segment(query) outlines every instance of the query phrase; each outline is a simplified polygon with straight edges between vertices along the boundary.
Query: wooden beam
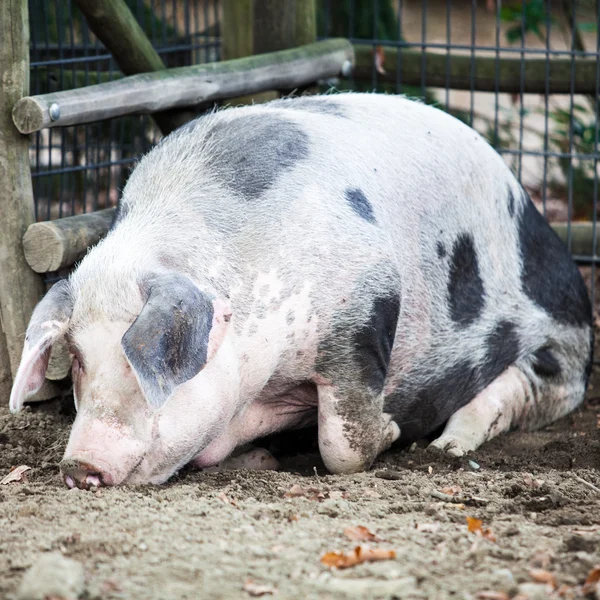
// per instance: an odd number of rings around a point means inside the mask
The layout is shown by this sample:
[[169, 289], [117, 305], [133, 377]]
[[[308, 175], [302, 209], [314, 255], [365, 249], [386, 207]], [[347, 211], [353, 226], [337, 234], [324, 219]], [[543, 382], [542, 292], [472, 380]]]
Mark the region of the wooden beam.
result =
[[[593, 230], [593, 224], [590, 222], [575, 222], [571, 224], [570, 232], [571, 236], [571, 246], [570, 250], [573, 255], [582, 256], [596, 256], [600, 257], [600, 226], [597, 227], [596, 240], [596, 244], [594, 249]], [[551, 226], [566, 245], [568, 237], [568, 227], [567, 223], [555, 223]]]
[[[49, 272], [69, 267], [82, 258], [90, 247], [102, 239], [108, 232], [115, 210], [115, 208], [99, 211], [30, 225], [24, 237], [25, 256], [32, 269], [40, 273]], [[571, 225], [572, 253], [578, 255], [593, 255], [592, 246], [593, 227], [591, 222], [576, 222]], [[567, 238], [567, 223], [552, 223], [551, 226], [566, 244]], [[595, 253], [600, 256], [600, 227], [599, 225]]]
[[126, 77], [116, 81], [83, 88], [48, 94], [23, 98], [16, 103], [13, 110], [13, 120], [20, 132], [29, 133], [49, 127], [64, 126], [92, 122], [130, 114], [147, 114], [170, 108], [192, 106], [207, 100], [218, 100], [273, 89], [290, 89], [312, 83], [319, 79], [338, 76], [345, 62], [354, 60], [352, 45], [345, 39], [331, 39], [284, 51], [229, 61], [192, 66]]
[[33, 224], [29, 226], [23, 238], [23, 246], [26, 260], [30, 267], [37, 273], [53, 272], [72, 265], [85, 255], [87, 248], [97, 243], [108, 232], [114, 213], [114, 209], [107, 209], [101, 211]]
[[[75, 0], [79, 8], [84, 15], [89, 27], [98, 38], [112, 54], [122, 72], [127, 75], [165, 70], [166, 66], [139, 24], [124, 0]], [[180, 126], [196, 115], [185, 112], [170, 112], [156, 113], [153, 117], [162, 133], [166, 134]]]
[[[44, 284], [42, 278], [30, 269], [24, 257], [22, 238], [27, 228], [34, 220], [34, 205], [29, 160], [29, 139], [18, 132], [11, 119], [11, 110], [15, 103], [29, 92], [29, 25], [27, 0], [3, 0], [0, 4], [0, 68], [2, 72], [0, 79], [0, 216], [0, 321], [0, 360], [3, 364], [0, 370], [0, 391], [6, 399], [6, 388], [12, 386], [12, 380], [20, 362], [26, 329], [34, 307], [44, 293]], [[37, 397], [49, 397], [57, 393], [52, 387], [45, 387]]]
[[[428, 88], [444, 88], [493, 92], [497, 90], [502, 93], [518, 93], [545, 94], [548, 88], [549, 94], [567, 94], [571, 92], [571, 74], [572, 62], [570, 58], [549, 58], [549, 80], [546, 84], [546, 58], [528, 57], [524, 64], [523, 88], [521, 90], [521, 67], [522, 63], [520, 58], [496, 58], [492, 56], [480, 56], [473, 59], [467, 54], [451, 54], [428, 52], [423, 53], [418, 49], [405, 48], [399, 53], [397, 48], [385, 47], [384, 75], [377, 74], [377, 80], [384, 82], [396, 82], [396, 73], [397, 61], [401, 60], [399, 75], [402, 84], [420, 86], [423, 80]], [[595, 94], [596, 84], [596, 59], [582, 58], [574, 61], [573, 93], [578, 94]], [[355, 46], [356, 64], [353, 74], [354, 79], [371, 81], [373, 77], [373, 46], [360, 44]]]
[[[241, 58], [248, 56], [275, 52], [316, 42], [316, 11], [315, 0], [223, 0], [222, 37], [222, 57], [226, 60]], [[259, 94], [255, 93], [238, 97], [232, 99], [232, 104], [248, 104], [269, 101], [279, 96], [282, 88], [272, 88]], [[294, 88], [283, 88], [284, 93], [292, 92]], [[307, 86], [297, 86], [303, 89]]]

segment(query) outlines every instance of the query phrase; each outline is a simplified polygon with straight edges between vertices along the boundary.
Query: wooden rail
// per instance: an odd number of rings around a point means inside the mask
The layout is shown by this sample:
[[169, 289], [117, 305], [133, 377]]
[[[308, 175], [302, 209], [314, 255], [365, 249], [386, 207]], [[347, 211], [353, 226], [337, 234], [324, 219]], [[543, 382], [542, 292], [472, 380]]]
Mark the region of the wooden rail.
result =
[[[410, 48], [403, 48], [400, 53], [395, 47], [385, 47], [385, 75], [377, 74], [378, 81], [395, 83], [398, 68], [401, 82], [407, 85], [432, 87], [493, 92], [497, 90], [501, 93], [566, 94], [571, 93], [571, 84], [575, 94], [595, 94], [597, 61], [589, 58], [579, 58], [574, 61], [569, 58], [547, 58], [529, 57], [523, 63], [520, 57], [510, 58], [497, 58], [493, 56], [477, 56], [473, 58], [467, 54], [451, 54], [428, 52]], [[357, 44], [355, 48], [356, 64], [353, 74], [354, 79], [373, 81], [373, 49], [371, 45]], [[546, 67], [549, 63], [549, 78], [546, 82]], [[573, 69], [573, 83], [571, 83], [571, 69]]]
[[[32, 269], [38, 273], [44, 273], [70, 267], [84, 256], [88, 248], [96, 243], [105, 236], [109, 229], [115, 209], [111, 208], [100, 211], [30, 225], [24, 237], [25, 258]], [[577, 255], [600, 255], [600, 226], [598, 232], [595, 253], [593, 249], [593, 231], [591, 222], [576, 222], [571, 225], [571, 252]], [[554, 223], [550, 224], [564, 242], [567, 242], [567, 223]]]
[[294, 89], [322, 79], [338, 76], [346, 63], [354, 64], [353, 46], [345, 39], [331, 39], [288, 50], [227, 61], [160, 71], [127, 77], [111, 82], [60, 92], [22, 98], [13, 107], [13, 121], [21, 133], [31, 133], [45, 128], [87, 123], [130, 114], [147, 114], [178, 107], [193, 106], [208, 100], [213, 101], [272, 89]]

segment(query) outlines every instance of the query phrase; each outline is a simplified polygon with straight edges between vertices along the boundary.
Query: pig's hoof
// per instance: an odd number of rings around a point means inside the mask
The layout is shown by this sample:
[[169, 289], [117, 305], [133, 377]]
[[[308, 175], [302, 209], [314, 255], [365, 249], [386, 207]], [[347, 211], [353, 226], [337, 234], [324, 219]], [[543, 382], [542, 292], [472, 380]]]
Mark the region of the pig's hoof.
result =
[[433, 442], [428, 446], [428, 450], [439, 451], [454, 457], [462, 457], [470, 450], [465, 447], [461, 441], [456, 438], [449, 436], [442, 436]]

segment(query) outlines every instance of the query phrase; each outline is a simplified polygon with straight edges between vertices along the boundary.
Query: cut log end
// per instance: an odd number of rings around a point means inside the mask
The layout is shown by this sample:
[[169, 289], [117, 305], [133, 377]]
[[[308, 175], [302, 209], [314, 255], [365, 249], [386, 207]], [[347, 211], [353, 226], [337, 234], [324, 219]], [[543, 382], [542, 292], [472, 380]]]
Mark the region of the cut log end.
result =
[[25, 97], [18, 101], [14, 106], [12, 112], [13, 122], [21, 134], [29, 134], [38, 131], [47, 126], [51, 122], [47, 106], [42, 105], [35, 97]]
[[66, 252], [66, 248], [62, 234], [59, 228], [55, 226], [52, 222], [43, 222], [31, 225], [27, 230], [23, 238], [23, 245], [26, 261], [33, 270], [38, 273], [43, 273], [56, 271], [65, 266], [64, 261]]

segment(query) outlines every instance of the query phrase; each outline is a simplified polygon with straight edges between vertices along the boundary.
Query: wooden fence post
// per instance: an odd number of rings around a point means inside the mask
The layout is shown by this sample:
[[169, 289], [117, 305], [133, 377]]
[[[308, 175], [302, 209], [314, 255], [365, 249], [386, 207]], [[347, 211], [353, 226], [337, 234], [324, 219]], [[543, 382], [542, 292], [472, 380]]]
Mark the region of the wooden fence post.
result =
[[[33, 309], [44, 293], [43, 279], [30, 268], [25, 260], [22, 241], [25, 232], [34, 219], [34, 208], [29, 156], [29, 138], [19, 133], [12, 120], [11, 113], [14, 104], [29, 93], [29, 29], [27, 0], [1, 0], [0, 5], [0, 322], [2, 331], [0, 335], [0, 403], [8, 400], [7, 394], [20, 361], [26, 328]], [[40, 391], [40, 396], [51, 397], [54, 390], [49, 386]]]
[[[260, 54], [282, 50], [306, 44], [316, 41], [316, 0], [223, 0], [222, 37], [222, 59], [227, 60], [255, 54]], [[253, 102], [264, 102], [278, 97], [279, 90], [231, 99], [231, 104], [244, 104]]]

